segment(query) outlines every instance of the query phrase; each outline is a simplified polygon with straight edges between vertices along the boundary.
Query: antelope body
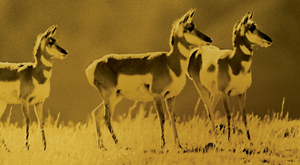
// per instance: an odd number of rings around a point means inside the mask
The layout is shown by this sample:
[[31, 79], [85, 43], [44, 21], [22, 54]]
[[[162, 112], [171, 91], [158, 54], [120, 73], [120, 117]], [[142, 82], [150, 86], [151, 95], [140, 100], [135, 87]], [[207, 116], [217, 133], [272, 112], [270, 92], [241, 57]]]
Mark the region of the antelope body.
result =
[[67, 56], [67, 51], [66, 51], [58, 45], [56, 41], [53, 37], [56, 31], [57, 26], [51, 26], [48, 30], [38, 36], [34, 50], [35, 63], [30, 62], [26, 63], [0, 63], [0, 119], [3, 114], [6, 108], [7, 104], [21, 104], [21, 106], [25, 120], [26, 128], [26, 146], [28, 150], [29, 148], [28, 140], [29, 134], [29, 126], [30, 122], [29, 113], [29, 105], [34, 105], [36, 114], [40, 127], [44, 145], [44, 149], [46, 149], [46, 143], [44, 131], [43, 107], [43, 103], [45, 99], [49, 97], [50, 89], [50, 80], [52, 73], [52, 58], [59, 58], [61, 59]]
[[163, 148], [165, 144], [164, 135], [164, 125], [165, 119], [163, 111], [163, 100], [166, 101], [168, 111], [170, 115], [176, 145], [180, 147], [175, 124], [174, 102], [176, 96], [180, 93], [184, 86], [186, 81], [185, 72], [188, 65], [188, 59], [190, 55], [190, 51], [193, 46], [200, 46], [209, 44], [212, 42], [210, 38], [203, 34], [195, 28], [192, 21], [194, 14], [194, 10], [190, 10], [180, 19], [176, 21], [171, 32], [170, 44], [171, 50], [168, 52], [156, 52], [140, 54], [113, 54], [107, 55], [95, 61], [87, 67], [86, 72], [89, 83], [98, 89], [103, 100], [103, 102], [93, 111], [96, 125], [98, 140], [98, 148], [105, 148], [101, 137], [100, 122], [103, 116], [116, 145], [118, 141], [111, 125], [111, 114], [113, 111], [116, 104], [124, 97], [136, 101], [153, 101], [160, 120], [161, 130], [161, 147]]
[[251, 70], [253, 51], [254, 48], [259, 46], [263, 47], [267, 47], [271, 45], [272, 41], [269, 37], [257, 29], [257, 25], [252, 20], [253, 13], [248, 12], [239, 23], [238, 22], [234, 29], [233, 40], [233, 50], [221, 50], [214, 46], [208, 46], [196, 49], [192, 51], [188, 68], [188, 75], [193, 81], [205, 105], [207, 115], [214, 131], [215, 127], [210, 115], [210, 111], [213, 111], [221, 96], [222, 98], [225, 111], [227, 115], [228, 125], [228, 140], [230, 137], [230, 119], [231, 119], [229, 103], [229, 97], [239, 95], [239, 100], [240, 108], [242, 112], [248, 139], [250, 140], [250, 134], [247, 125], [245, 110], [246, 94], [247, 89], [251, 86], [252, 81]]

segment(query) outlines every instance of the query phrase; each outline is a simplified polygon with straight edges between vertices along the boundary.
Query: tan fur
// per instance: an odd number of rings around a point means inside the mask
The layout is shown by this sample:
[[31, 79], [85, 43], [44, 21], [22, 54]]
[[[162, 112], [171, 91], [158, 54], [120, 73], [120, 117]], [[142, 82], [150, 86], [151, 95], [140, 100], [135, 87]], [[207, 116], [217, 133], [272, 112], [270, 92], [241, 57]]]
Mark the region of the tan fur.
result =
[[54, 35], [57, 26], [51, 26], [45, 33], [38, 35], [34, 51], [35, 63], [0, 63], [0, 119], [8, 103], [9, 104], [21, 104], [22, 111], [25, 119], [26, 133], [26, 146], [28, 150], [29, 148], [28, 140], [29, 134], [29, 126], [30, 122], [29, 113], [29, 105], [34, 105], [36, 113], [40, 127], [44, 144], [44, 149], [46, 149], [46, 143], [44, 131], [43, 105], [44, 100], [49, 97], [50, 89], [50, 80], [52, 73], [52, 58], [62, 58], [66, 57], [67, 53], [65, 50], [59, 47], [52, 36]]
[[253, 48], [257, 46], [265, 47], [270, 45], [272, 41], [268, 36], [258, 30], [252, 19], [252, 14], [248, 13], [243, 18], [234, 28], [233, 42], [234, 50], [220, 50], [219, 48], [211, 46], [199, 48], [192, 51], [188, 69], [188, 75], [193, 81], [205, 105], [207, 115], [210, 120], [213, 130], [216, 129], [211, 118], [210, 111], [213, 111], [220, 98], [222, 97], [224, 108], [227, 116], [228, 124], [228, 140], [230, 137], [230, 123], [231, 115], [229, 101], [229, 97], [239, 95], [239, 101], [248, 138], [250, 141], [250, 134], [247, 125], [245, 110], [246, 93], [247, 89], [251, 86], [252, 80], [250, 67], [252, 63]]
[[211, 39], [203, 34], [195, 28], [193, 28], [192, 19], [194, 14], [194, 10], [191, 10], [180, 19], [176, 21], [171, 32], [170, 42], [171, 50], [168, 52], [156, 52], [140, 54], [113, 54], [107, 55], [95, 61], [87, 67], [86, 72], [87, 78], [90, 84], [98, 89], [103, 99], [103, 101], [94, 111], [98, 140], [98, 148], [104, 148], [101, 131], [100, 130], [101, 115], [103, 115], [107, 126], [116, 145], [118, 141], [111, 125], [111, 114], [113, 113], [115, 105], [124, 97], [136, 101], [154, 101], [154, 105], [157, 111], [160, 120], [161, 132], [161, 147], [164, 147], [165, 143], [164, 136], [164, 122], [165, 122], [163, 101], [165, 100], [169, 112], [171, 117], [171, 121], [176, 145], [180, 147], [177, 133], [175, 123], [176, 122], [174, 110], [175, 97], [181, 92], [186, 82], [185, 72], [187, 68], [190, 51], [194, 46], [201, 46], [210, 44]]

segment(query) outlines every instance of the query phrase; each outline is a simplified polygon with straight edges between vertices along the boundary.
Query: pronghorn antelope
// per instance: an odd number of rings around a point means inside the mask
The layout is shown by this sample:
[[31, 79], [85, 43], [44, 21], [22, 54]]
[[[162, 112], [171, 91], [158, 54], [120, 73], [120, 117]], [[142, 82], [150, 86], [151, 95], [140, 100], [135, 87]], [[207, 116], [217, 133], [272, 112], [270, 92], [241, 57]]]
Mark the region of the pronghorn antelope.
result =
[[195, 46], [201, 46], [210, 44], [212, 40], [197, 29], [195, 27], [192, 21], [195, 10], [191, 8], [184, 16], [174, 23], [171, 33], [170, 42], [171, 51], [167, 52], [156, 52], [140, 54], [110, 54], [96, 60], [89, 65], [86, 70], [87, 78], [90, 84], [98, 89], [103, 100], [103, 102], [93, 111], [95, 119], [98, 141], [98, 147], [105, 149], [101, 136], [101, 120], [104, 119], [109, 130], [116, 145], [118, 141], [111, 124], [111, 115], [114, 110], [115, 105], [122, 100], [123, 97], [137, 101], [142, 101], [144, 102], [153, 100], [158, 115], [160, 120], [161, 132], [161, 146], [163, 149], [165, 144], [164, 135], [164, 126], [165, 118], [163, 110], [164, 103], [162, 102], [165, 100], [170, 117], [176, 145], [180, 147], [175, 122], [176, 122], [174, 109], [175, 97], [180, 93], [184, 86], [186, 81], [185, 71], [186, 71], [191, 48]]
[[267, 47], [271, 45], [272, 41], [268, 36], [257, 29], [256, 23], [252, 20], [253, 12], [250, 15], [249, 11], [236, 25], [234, 29], [233, 40], [233, 50], [220, 50], [219, 48], [212, 46], [208, 46], [192, 50], [188, 68], [188, 75], [193, 81], [204, 103], [207, 115], [214, 131], [215, 127], [210, 115], [210, 111], [213, 111], [221, 96], [222, 98], [225, 111], [227, 115], [228, 125], [228, 139], [230, 139], [230, 121], [231, 117], [229, 105], [229, 97], [238, 95], [240, 107], [243, 115], [243, 119], [248, 138], [250, 141], [250, 134], [247, 125], [245, 110], [246, 96], [246, 91], [250, 86], [252, 81], [250, 68], [252, 63], [253, 49], [257, 47]]
[[8, 103], [9, 104], [21, 104], [21, 106], [25, 120], [26, 128], [26, 148], [29, 149], [28, 139], [29, 135], [29, 126], [30, 122], [29, 113], [29, 105], [35, 105], [35, 111], [39, 124], [41, 131], [44, 148], [46, 150], [46, 143], [44, 129], [43, 107], [43, 103], [49, 95], [50, 89], [50, 78], [52, 74], [52, 64], [53, 66], [52, 58], [57, 58], [62, 59], [67, 56], [67, 51], [60, 47], [57, 43], [53, 36], [55, 34], [57, 27], [53, 25], [49, 28], [43, 33], [38, 35], [34, 49], [34, 53], [35, 63], [0, 63], [0, 119], [3, 114]]

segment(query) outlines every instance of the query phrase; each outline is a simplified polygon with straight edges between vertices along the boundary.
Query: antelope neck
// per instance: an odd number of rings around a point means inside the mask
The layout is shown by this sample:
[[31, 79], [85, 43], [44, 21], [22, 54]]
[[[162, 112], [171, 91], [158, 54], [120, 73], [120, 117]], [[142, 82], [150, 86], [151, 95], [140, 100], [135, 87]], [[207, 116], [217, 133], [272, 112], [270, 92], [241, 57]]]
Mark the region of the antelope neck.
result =
[[237, 36], [234, 43], [234, 48], [229, 60], [230, 60], [229, 64], [233, 71], [233, 74], [236, 75], [240, 73], [241, 72], [248, 72], [250, 71], [250, 67], [252, 62], [252, 58], [253, 52], [249, 43], [246, 38], [247, 37], [241, 36]]
[[51, 78], [52, 70], [52, 64], [53, 66], [52, 59], [49, 57], [45, 57], [45, 55], [39, 54], [41, 55], [37, 55], [36, 58], [35, 65], [33, 73], [33, 77], [37, 80], [39, 84], [43, 84], [44, 83], [49, 79]]
[[170, 68], [175, 74], [178, 78], [182, 73], [182, 71], [187, 69], [188, 62], [187, 60], [190, 52], [189, 45], [184, 43], [179, 42], [175, 42], [173, 45], [173, 46], [168, 54], [168, 65]]

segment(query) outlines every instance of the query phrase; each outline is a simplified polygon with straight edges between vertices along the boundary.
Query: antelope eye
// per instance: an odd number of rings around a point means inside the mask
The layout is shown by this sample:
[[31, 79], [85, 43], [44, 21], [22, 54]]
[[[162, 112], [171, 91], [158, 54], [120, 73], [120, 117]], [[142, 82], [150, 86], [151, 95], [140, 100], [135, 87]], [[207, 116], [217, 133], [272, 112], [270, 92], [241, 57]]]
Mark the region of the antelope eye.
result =
[[188, 26], [186, 27], [188, 31], [190, 31], [194, 30], [194, 25], [195, 24], [191, 23], [186, 25]]
[[251, 24], [251, 27], [250, 25], [249, 29], [252, 33], [256, 28], [257, 27], [253, 24]]
[[53, 45], [55, 42], [55, 40], [54, 39], [50, 39], [48, 43], [49, 45]]

